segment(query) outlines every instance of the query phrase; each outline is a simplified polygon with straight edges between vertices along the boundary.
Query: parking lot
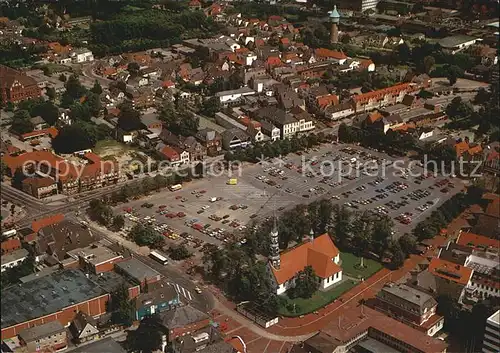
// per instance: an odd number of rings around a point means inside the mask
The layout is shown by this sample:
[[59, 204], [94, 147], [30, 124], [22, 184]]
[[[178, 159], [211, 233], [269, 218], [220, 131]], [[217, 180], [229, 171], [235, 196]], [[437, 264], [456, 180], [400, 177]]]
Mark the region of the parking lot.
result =
[[[407, 167], [409, 161], [398, 161], [396, 166], [392, 158], [380, 153], [353, 146], [325, 144], [306, 153], [294, 154], [257, 165], [244, 166], [240, 176], [210, 176], [185, 184], [182, 189], [174, 192], [166, 191], [120, 206], [116, 211], [126, 215], [129, 228], [135, 222], [149, 223], [168, 238], [167, 242], [184, 242], [197, 249], [206, 243], [218, 244], [230, 241], [241, 241], [241, 235], [250, 220], [259, 220], [269, 217], [275, 209], [279, 212], [300, 203], [308, 203], [320, 198], [328, 198], [334, 203], [342, 204], [354, 210], [364, 210], [389, 216], [394, 220], [396, 237], [410, 231], [416, 223], [428, 215], [445, 200], [463, 188], [461, 182], [442, 177], [424, 176], [422, 167], [414, 166], [413, 177]], [[236, 185], [228, 185], [231, 178], [237, 178]], [[362, 168], [363, 164], [371, 167]]]

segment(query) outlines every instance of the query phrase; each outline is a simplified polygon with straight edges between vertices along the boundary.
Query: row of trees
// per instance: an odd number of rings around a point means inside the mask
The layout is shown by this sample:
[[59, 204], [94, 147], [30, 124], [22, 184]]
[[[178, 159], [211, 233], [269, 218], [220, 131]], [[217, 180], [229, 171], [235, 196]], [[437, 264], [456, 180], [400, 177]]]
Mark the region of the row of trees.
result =
[[263, 157], [268, 158], [272, 158], [291, 153], [302, 151], [308, 148], [311, 148], [320, 144], [321, 143], [330, 142], [334, 139], [332, 135], [326, 135], [321, 132], [317, 134], [312, 133], [307, 135], [298, 136], [294, 136], [290, 139], [277, 140], [275, 141], [256, 145], [249, 148], [239, 150], [232, 152], [227, 152], [224, 157], [226, 161], [241, 161], [256, 162], [260, 161]]
[[339, 126], [338, 135], [339, 141], [347, 143], [360, 143], [362, 146], [374, 148], [393, 154], [400, 155], [413, 149], [416, 148], [416, 141], [411, 134], [403, 134], [390, 130], [384, 133], [381, 126], [377, 126], [378, 122], [376, 122], [374, 126], [361, 129], [353, 126], [349, 126], [343, 123]]
[[470, 206], [481, 202], [483, 190], [476, 187], [472, 186], [468, 188], [467, 193], [458, 193], [447, 200], [424, 220], [417, 224], [413, 231], [413, 235], [419, 240], [429, 239], [439, 234], [441, 230], [446, 228], [448, 224]]

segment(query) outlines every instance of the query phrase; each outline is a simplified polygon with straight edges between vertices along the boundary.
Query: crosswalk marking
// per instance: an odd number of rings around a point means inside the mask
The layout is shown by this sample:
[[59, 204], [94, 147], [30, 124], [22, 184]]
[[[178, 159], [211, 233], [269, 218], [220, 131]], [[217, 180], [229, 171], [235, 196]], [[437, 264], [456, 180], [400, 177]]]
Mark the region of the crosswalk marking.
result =
[[189, 300], [192, 300], [192, 297], [190, 291], [187, 290], [187, 295], [188, 293]]

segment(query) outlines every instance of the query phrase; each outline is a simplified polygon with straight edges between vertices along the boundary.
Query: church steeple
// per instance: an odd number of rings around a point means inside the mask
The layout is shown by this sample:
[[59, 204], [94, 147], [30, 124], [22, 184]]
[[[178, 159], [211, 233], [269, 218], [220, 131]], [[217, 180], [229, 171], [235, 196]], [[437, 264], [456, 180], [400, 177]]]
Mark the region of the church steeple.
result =
[[309, 235], [310, 241], [313, 242], [314, 240], [314, 232], [312, 228], [311, 229]]
[[271, 241], [270, 244], [270, 260], [272, 264], [272, 265], [275, 269], [279, 269], [280, 267], [280, 259], [279, 242], [279, 238], [277, 220], [276, 216], [274, 216], [273, 227], [270, 234]]

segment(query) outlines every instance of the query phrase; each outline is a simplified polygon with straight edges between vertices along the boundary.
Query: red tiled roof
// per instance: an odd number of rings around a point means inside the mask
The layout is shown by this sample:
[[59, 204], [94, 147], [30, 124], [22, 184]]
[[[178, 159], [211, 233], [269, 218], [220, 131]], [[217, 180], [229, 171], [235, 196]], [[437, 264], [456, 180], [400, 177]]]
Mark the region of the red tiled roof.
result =
[[44, 135], [48, 135], [52, 138], [54, 138], [58, 135], [58, 131], [57, 128], [53, 127], [50, 127], [45, 129], [33, 131], [28, 133], [22, 134], [21, 137], [23, 140], [34, 136]]
[[429, 264], [428, 271], [434, 275], [457, 283], [463, 285], [467, 284], [471, 278], [473, 271], [466, 267], [438, 258], [433, 258]]
[[339, 320], [332, 320], [320, 333], [325, 334], [345, 344], [355, 338], [369, 330], [370, 328], [381, 332], [393, 339], [404, 343], [414, 348], [407, 351], [416, 351], [426, 353], [441, 353], [446, 351], [447, 345], [446, 343], [429, 336], [425, 333], [387, 316], [365, 305], [361, 311], [359, 306], [353, 304], [352, 308], [343, 311]]
[[488, 205], [485, 212], [488, 215], [495, 217], [500, 217], [500, 198], [497, 194], [496, 196]]
[[19, 239], [15, 238], [11, 238], [7, 240], [2, 242], [1, 244], [1, 248], [2, 252], [8, 253], [8, 252], [21, 248], [21, 243]]
[[286, 38], [281, 38], [280, 41], [282, 44], [286, 45], [290, 44], [290, 40], [289, 39], [285, 37]]
[[356, 103], [359, 102], [365, 102], [373, 98], [379, 99], [383, 98], [386, 94], [398, 94], [402, 91], [407, 90], [411, 87], [409, 83], [401, 83], [403, 84], [398, 84], [393, 86], [382, 89], [369, 92], [362, 94], [356, 95], [352, 98]]
[[328, 95], [319, 97], [316, 99], [319, 106], [323, 108], [332, 105], [337, 105], [339, 102], [338, 96], [337, 96], [334, 94], [330, 94]]
[[35, 187], [36, 188], [46, 187], [54, 185], [56, 183], [55, 180], [49, 177], [45, 177], [39, 178], [34, 177], [30, 178], [27, 178], [22, 181], [22, 185], [27, 184]]
[[282, 284], [296, 276], [298, 272], [303, 270], [307, 266], [312, 266], [317, 275], [322, 278], [326, 278], [341, 271], [341, 267], [334, 263], [332, 259], [338, 255], [339, 251], [328, 234], [324, 234], [311, 241], [307, 241], [296, 247], [280, 254], [280, 269], [276, 269], [271, 266], [274, 275], [278, 284]]
[[488, 238], [488, 237], [468, 232], [462, 232], [459, 236], [456, 242], [458, 244], [464, 246], [477, 248], [480, 247], [490, 247], [498, 249], [500, 248], [500, 241], [496, 239]]
[[342, 52], [332, 50], [324, 48], [318, 48], [316, 49], [315, 49], [314, 53], [316, 57], [337, 59], [338, 60], [347, 59], [347, 56]]
[[266, 64], [270, 66], [280, 66], [282, 63], [279, 57], [273, 56], [269, 57], [268, 58], [266, 61]]
[[47, 226], [57, 224], [63, 221], [64, 219], [64, 214], [56, 214], [51, 216], [43, 218], [39, 220], [36, 220], [32, 222], [31, 228], [34, 232], [38, 232], [41, 229]]
[[178, 152], [173, 148], [169, 146], [164, 146], [161, 150], [160, 152], [169, 160], [172, 161], [178, 161], [180, 157]]
[[368, 120], [370, 123], [374, 123], [379, 120], [383, 117], [380, 112], [376, 111], [368, 114]]

